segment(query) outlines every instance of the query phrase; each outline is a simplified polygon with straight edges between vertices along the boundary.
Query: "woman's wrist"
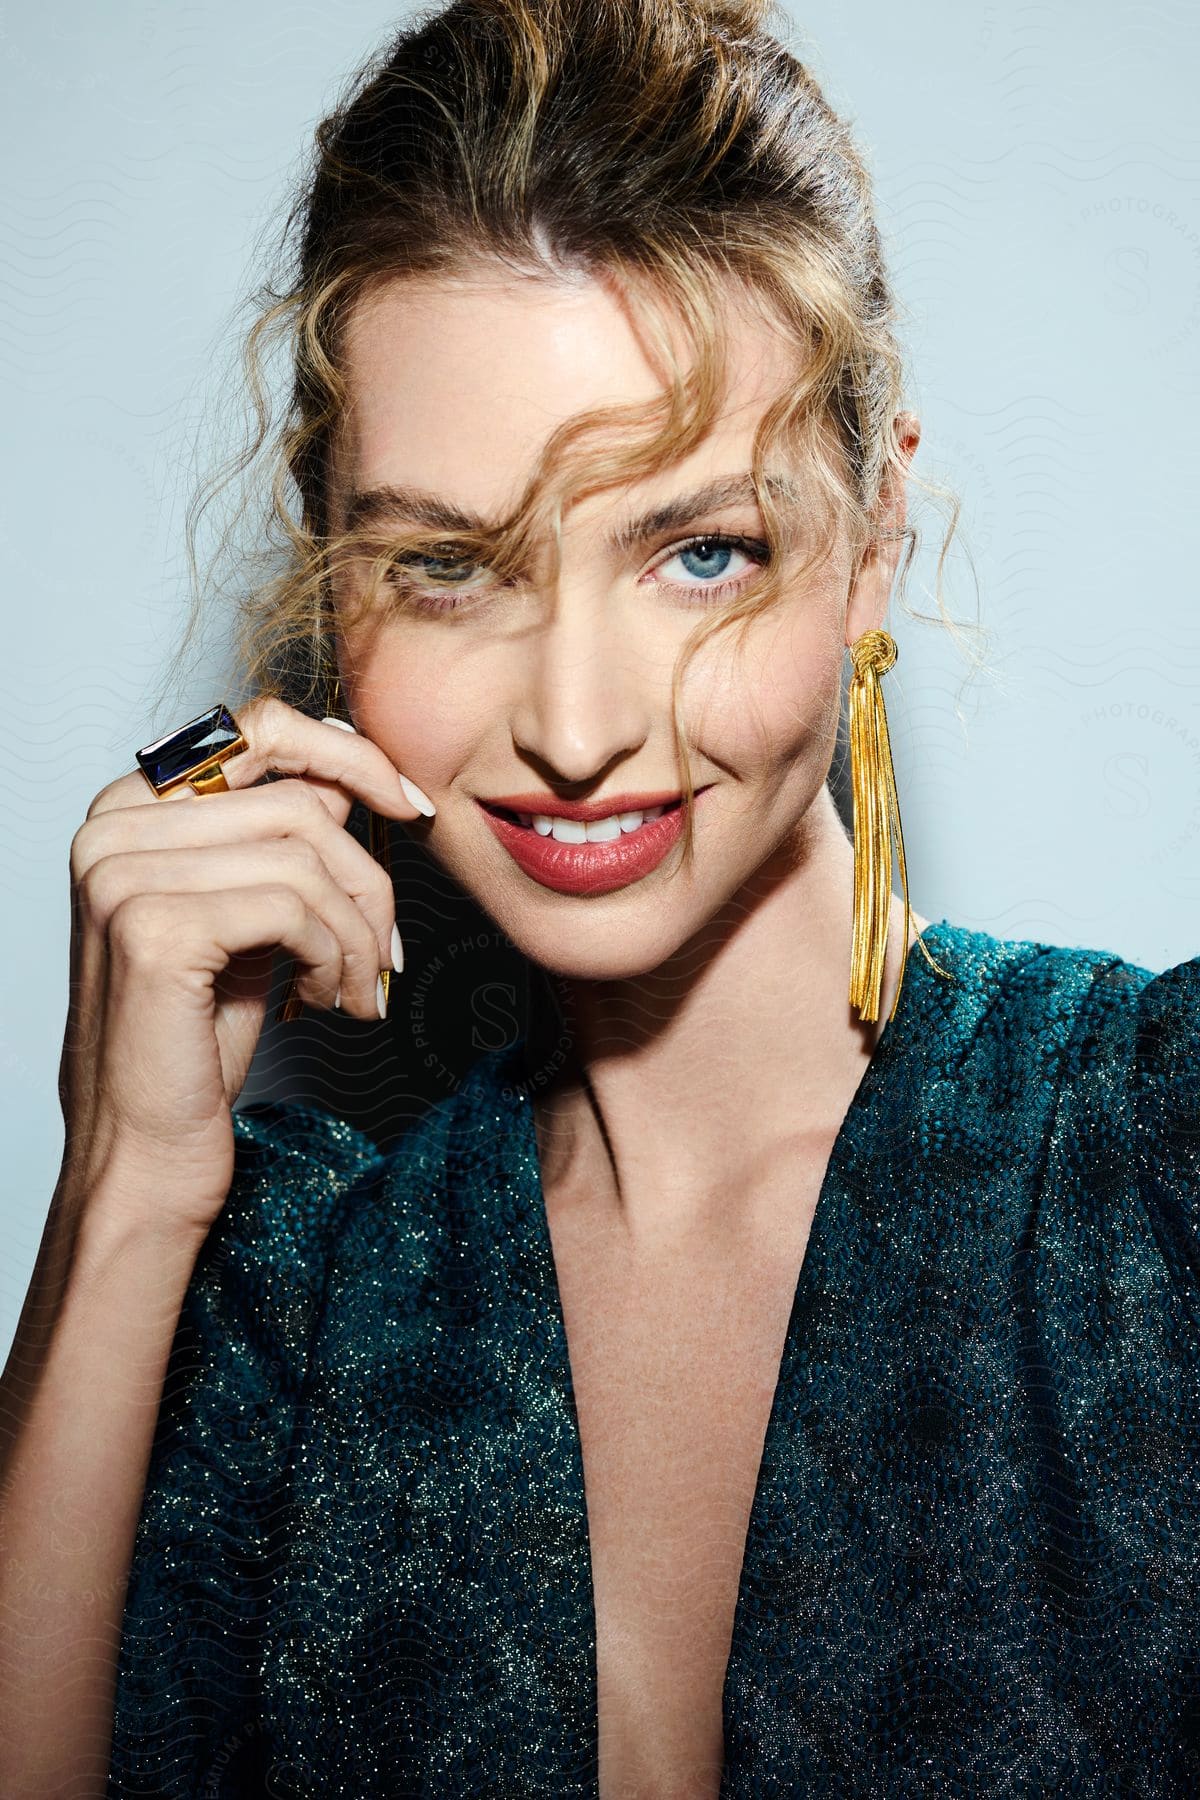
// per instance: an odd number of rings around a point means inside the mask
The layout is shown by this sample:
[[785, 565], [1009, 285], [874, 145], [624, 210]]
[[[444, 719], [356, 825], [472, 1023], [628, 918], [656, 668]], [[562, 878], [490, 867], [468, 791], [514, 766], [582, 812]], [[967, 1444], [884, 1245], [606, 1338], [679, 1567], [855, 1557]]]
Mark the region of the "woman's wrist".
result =
[[56, 1191], [47, 1227], [63, 1277], [88, 1284], [105, 1283], [110, 1272], [143, 1252], [151, 1255], [165, 1279], [174, 1273], [186, 1281], [207, 1235], [207, 1227], [197, 1223], [188, 1210], [168, 1200], [169, 1177], [142, 1152], [114, 1150], [106, 1159], [102, 1171], [87, 1179], [63, 1180]]

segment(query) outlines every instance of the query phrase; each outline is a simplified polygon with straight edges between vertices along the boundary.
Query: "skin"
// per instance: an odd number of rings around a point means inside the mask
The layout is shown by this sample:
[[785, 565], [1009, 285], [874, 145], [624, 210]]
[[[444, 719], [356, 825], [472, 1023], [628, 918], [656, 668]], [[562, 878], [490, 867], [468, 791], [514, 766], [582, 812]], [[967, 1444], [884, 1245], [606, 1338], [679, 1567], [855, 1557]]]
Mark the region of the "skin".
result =
[[[862, 1025], [847, 1003], [854, 857], [825, 783], [835, 746], [843, 648], [884, 620], [900, 543], [883, 541], [854, 571], [845, 541], [808, 586], [754, 625], [739, 652], [735, 633], [717, 637], [692, 660], [682, 707], [696, 785], [716, 784], [698, 805], [695, 869], [672, 872], [678, 856], [622, 890], [583, 898], [555, 893], [525, 876], [489, 831], [474, 800], [529, 790], [588, 800], [623, 791], [679, 791], [669, 713], [671, 668], [714, 580], [711, 565], [672, 551], [707, 528], [763, 537], [763, 519], [753, 503], [707, 513], [665, 539], [618, 555], [607, 541], [621, 520], [717, 476], [749, 469], [755, 425], [794, 370], [787, 340], [742, 304], [733, 335], [725, 404], [713, 431], [688, 457], [644, 482], [588, 495], [565, 511], [559, 583], [536, 570], [514, 598], [486, 588], [486, 570], [459, 570], [461, 614], [395, 613], [342, 633], [342, 684], [356, 725], [437, 804], [436, 818], [411, 828], [521, 949], [568, 984], [579, 1064], [536, 1104], [546, 1190], [580, 1184], [646, 1242], [719, 1214], [726, 1228], [755, 1203], [747, 1176], [803, 1133], [832, 1140], [890, 1011], [905, 920], [895, 895], [879, 1021]], [[594, 277], [535, 281], [481, 268], [468, 281], [394, 282], [361, 304], [349, 328], [345, 365], [351, 399], [333, 459], [332, 513], [338, 527], [347, 493], [387, 483], [411, 484], [496, 519], [512, 508], [545, 440], [560, 422], [595, 405], [647, 400], [661, 381], [618, 294]], [[903, 525], [903, 490], [884, 495], [880, 526]], [[753, 576], [752, 559], [733, 551], [720, 577]], [[917, 449], [919, 421], [901, 416], [906, 459]], [[357, 580], [351, 568], [335, 590], [344, 600]]]

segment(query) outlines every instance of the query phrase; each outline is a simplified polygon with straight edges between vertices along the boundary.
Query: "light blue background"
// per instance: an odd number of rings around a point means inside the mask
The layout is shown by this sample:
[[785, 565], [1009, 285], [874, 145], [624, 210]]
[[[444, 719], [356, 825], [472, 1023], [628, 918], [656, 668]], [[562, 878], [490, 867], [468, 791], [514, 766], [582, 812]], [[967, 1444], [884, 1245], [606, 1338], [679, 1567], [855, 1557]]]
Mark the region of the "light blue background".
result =
[[[1183, 0], [1143, 9], [1105, 6], [818, 2], [793, 12], [796, 46], [856, 129], [872, 166], [894, 278], [906, 305], [912, 404], [925, 426], [917, 467], [961, 492], [994, 674], [962, 690], [965, 662], [940, 629], [896, 619], [901, 661], [886, 683], [913, 900], [921, 912], [1009, 936], [1106, 947], [1156, 969], [1200, 952], [1200, 636], [1191, 550], [1200, 464], [1200, 139], [1195, 110], [1200, 14]], [[324, 7], [212, 0], [174, 8], [144, 0], [98, 6], [0, 10], [0, 120], [6, 175], [0, 220], [0, 372], [4, 429], [0, 558], [10, 642], [0, 800], [5, 845], [2, 1076], [6, 1152], [0, 1219], [0, 1353], [6, 1353], [39, 1242], [63, 1144], [55, 1084], [67, 995], [69, 841], [96, 790], [130, 766], [131, 751], [222, 691], [220, 645], [164, 715], [148, 705], [181, 625], [187, 584], [182, 516], [195, 479], [228, 441], [236, 301], [250, 283], [258, 243], [342, 81], [405, 12], [360, 0]], [[928, 542], [909, 594], [930, 612], [940, 516], [920, 507]], [[977, 596], [961, 550], [947, 568], [950, 607], [971, 618]]]

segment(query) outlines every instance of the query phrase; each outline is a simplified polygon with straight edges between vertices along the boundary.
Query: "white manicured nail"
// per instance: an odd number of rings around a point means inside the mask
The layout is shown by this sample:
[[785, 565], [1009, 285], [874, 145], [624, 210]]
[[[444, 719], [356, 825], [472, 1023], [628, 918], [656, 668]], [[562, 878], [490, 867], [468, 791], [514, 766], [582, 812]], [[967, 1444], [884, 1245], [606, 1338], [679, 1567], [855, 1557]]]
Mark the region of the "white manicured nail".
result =
[[341, 991], [339, 987], [335, 996], [334, 1006], [336, 1010], [341, 1008]]
[[407, 799], [422, 813], [427, 816], [433, 816], [437, 810], [434, 805], [418, 786], [403, 775], [399, 775], [400, 783]]
[[397, 926], [393, 925], [391, 937], [391, 958], [393, 970], [398, 973], [403, 971], [403, 951], [401, 938]]
[[339, 728], [356, 733], [356, 728], [348, 721], [331, 716], [326, 716], [320, 722], [339, 727]]
[[376, 994], [378, 1014], [381, 1019], [386, 1018], [386, 998], [383, 983], [381, 977], [377, 977], [377, 983]]

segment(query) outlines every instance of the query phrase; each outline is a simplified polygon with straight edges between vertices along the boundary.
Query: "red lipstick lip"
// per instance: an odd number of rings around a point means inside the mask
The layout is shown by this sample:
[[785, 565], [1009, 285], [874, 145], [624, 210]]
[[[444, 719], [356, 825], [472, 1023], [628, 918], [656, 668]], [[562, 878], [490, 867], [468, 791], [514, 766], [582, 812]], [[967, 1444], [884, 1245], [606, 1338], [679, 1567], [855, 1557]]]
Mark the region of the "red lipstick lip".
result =
[[[648, 794], [623, 793], [590, 802], [574, 803], [560, 800], [542, 793], [530, 793], [493, 797], [479, 797], [479, 804], [488, 809], [502, 809], [513, 812], [567, 818], [583, 822], [594, 822], [616, 814], [647, 810], [659, 805], [671, 805], [683, 799], [678, 790], [663, 790]], [[705, 790], [697, 787], [696, 794]]]
[[[526, 876], [546, 888], [571, 896], [597, 896], [627, 887], [653, 872], [665, 859], [683, 835], [684, 811], [678, 804], [616, 839], [578, 843], [559, 842], [553, 835], [544, 836], [491, 807], [496, 804], [476, 800], [488, 828]], [[518, 809], [522, 811], [540, 811], [540, 806]], [[707, 784], [705, 789], [696, 789], [697, 797], [714, 784]]]

